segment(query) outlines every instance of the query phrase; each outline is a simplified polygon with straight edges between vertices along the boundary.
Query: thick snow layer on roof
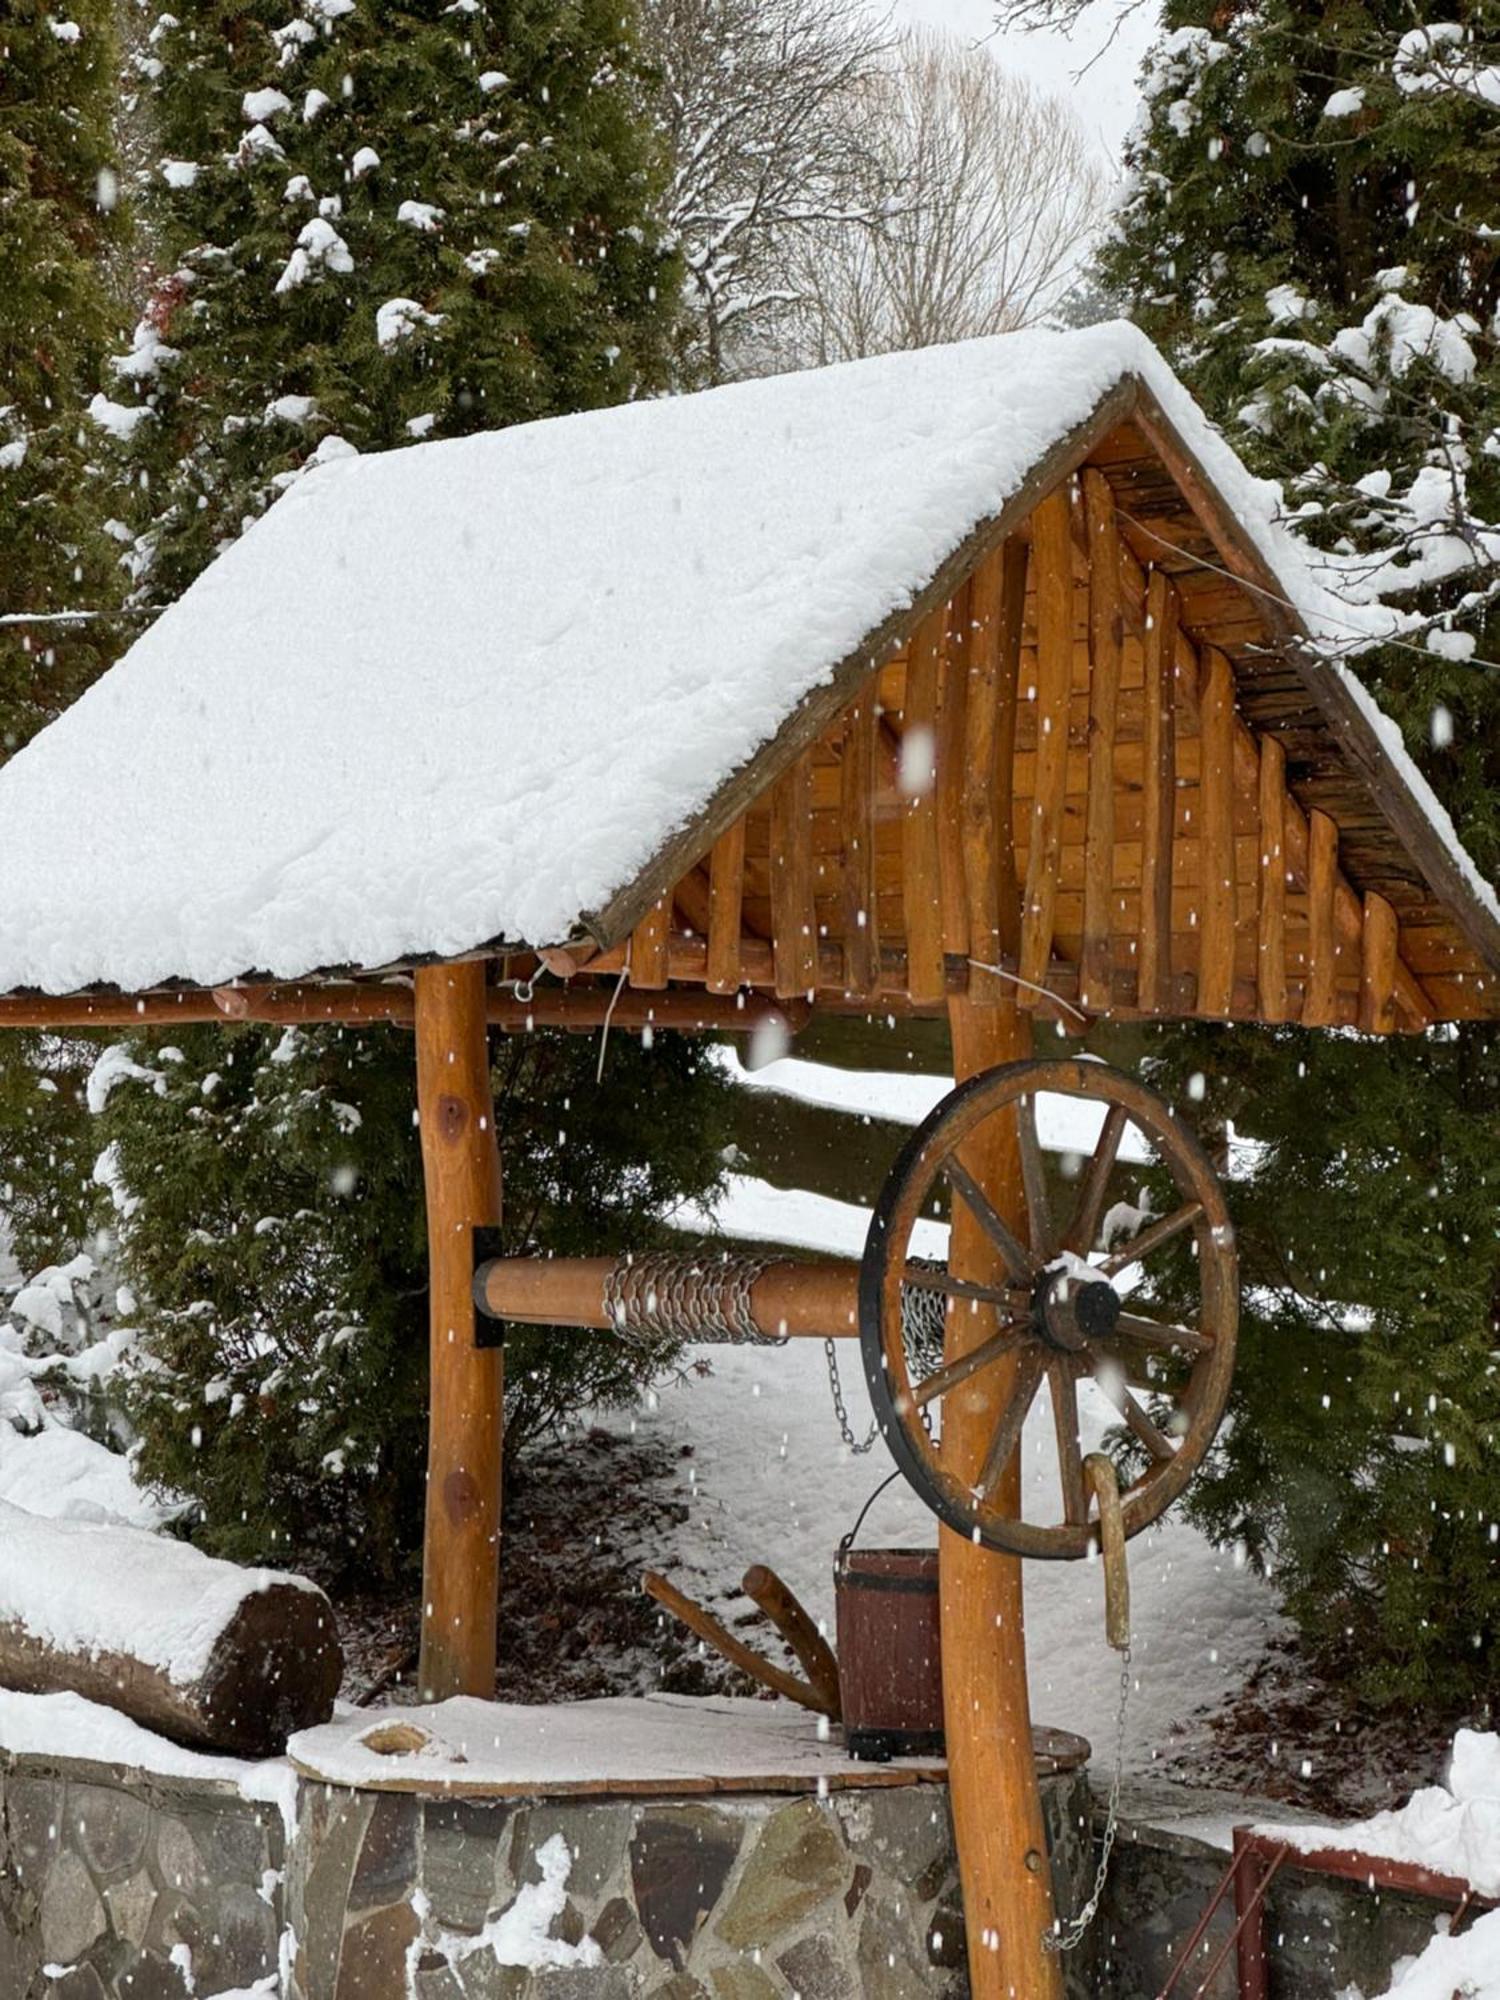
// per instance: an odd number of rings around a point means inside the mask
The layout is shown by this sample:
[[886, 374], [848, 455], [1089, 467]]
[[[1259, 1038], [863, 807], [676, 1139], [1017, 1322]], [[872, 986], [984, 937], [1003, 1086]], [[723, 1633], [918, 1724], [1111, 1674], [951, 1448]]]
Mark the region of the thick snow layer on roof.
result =
[[553, 943], [638, 875], [660, 846], [888, 614], [908, 604], [976, 525], [997, 511], [1041, 458], [1129, 374], [1144, 378], [1279, 575], [1311, 630], [1343, 650], [1389, 626], [1390, 614], [1340, 603], [1322, 587], [1305, 552], [1273, 523], [1274, 490], [1248, 477], [1141, 334], [1121, 322], [1076, 332], [1009, 335], [320, 465], [290, 489], [84, 698], [0, 772], [0, 990], [200, 982], [453, 954], [491, 941]]

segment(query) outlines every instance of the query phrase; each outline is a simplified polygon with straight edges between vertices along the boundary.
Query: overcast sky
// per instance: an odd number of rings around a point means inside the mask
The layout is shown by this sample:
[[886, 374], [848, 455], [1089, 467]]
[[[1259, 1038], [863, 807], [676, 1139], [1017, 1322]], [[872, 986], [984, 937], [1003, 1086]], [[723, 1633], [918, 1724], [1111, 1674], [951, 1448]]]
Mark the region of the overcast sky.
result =
[[[1155, 6], [1141, 3], [1121, 16], [1121, 0], [1095, 0], [1071, 41], [1057, 34], [995, 35], [993, 0], [890, 0], [895, 18], [903, 22], [944, 28], [977, 41], [985, 40], [1001, 61], [1035, 81], [1059, 90], [1072, 104], [1078, 116], [1112, 162], [1118, 162], [1120, 146], [1134, 116], [1136, 98], [1135, 79], [1157, 19]], [[1118, 19], [1121, 30], [1109, 46], [1110, 31]]]

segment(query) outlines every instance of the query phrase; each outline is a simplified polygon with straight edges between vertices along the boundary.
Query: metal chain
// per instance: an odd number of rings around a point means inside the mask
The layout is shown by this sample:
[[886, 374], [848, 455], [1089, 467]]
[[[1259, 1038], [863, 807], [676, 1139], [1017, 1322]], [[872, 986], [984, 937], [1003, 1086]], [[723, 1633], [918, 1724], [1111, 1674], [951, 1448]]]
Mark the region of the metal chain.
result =
[[[929, 1373], [941, 1364], [947, 1301], [940, 1295], [923, 1291], [915, 1286], [903, 1284], [901, 1292], [902, 1331], [910, 1352], [914, 1352], [922, 1374]], [[862, 1443], [853, 1434], [844, 1399], [836, 1343], [826, 1338], [824, 1345], [833, 1407], [843, 1442], [854, 1457], [868, 1455], [881, 1433], [875, 1422]], [[910, 1259], [908, 1263], [930, 1271], [946, 1270], [946, 1264], [934, 1259]], [[922, 1413], [924, 1428], [931, 1428], [925, 1408]]]
[[857, 1440], [851, 1426], [843, 1396], [840, 1372], [835, 1341], [830, 1338], [824, 1340], [824, 1346], [834, 1411], [843, 1441], [853, 1456], [864, 1456], [872, 1450], [879, 1436], [879, 1424], [873, 1423], [868, 1435], [863, 1442]]
[[1127, 1714], [1131, 1689], [1131, 1650], [1127, 1644], [1122, 1655], [1114, 1764], [1108, 1796], [1107, 1812], [1098, 1866], [1091, 1894], [1076, 1915], [1043, 1939], [1045, 1950], [1057, 1954], [1073, 1951], [1081, 1944], [1097, 1913], [1104, 1892], [1113, 1848], [1117, 1839], [1125, 1750]]

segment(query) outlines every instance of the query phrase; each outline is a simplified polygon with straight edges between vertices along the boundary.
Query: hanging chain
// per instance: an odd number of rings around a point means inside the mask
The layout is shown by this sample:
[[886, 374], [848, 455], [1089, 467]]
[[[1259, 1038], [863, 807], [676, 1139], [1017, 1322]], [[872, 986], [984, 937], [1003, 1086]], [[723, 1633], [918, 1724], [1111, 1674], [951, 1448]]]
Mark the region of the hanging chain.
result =
[[[903, 1283], [901, 1290], [902, 1331], [910, 1353], [915, 1352], [923, 1373], [929, 1372], [942, 1362], [946, 1303], [940, 1296]], [[842, 1440], [853, 1456], [864, 1456], [872, 1450], [881, 1432], [876, 1422], [862, 1443], [853, 1434], [843, 1395], [840, 1370], [835, 1340], [825, 1339], [824, 1346], [833, 1405]], [[925, 1270], [946, 1271], [946, 1264], [933, 1259], [909, 1259], [909, 1264]], [[922, 1423], [931, 1435], [931, 1420], [925, 1407], [921, 1412]]]
[[1069, 1920], [1044, 1938], [1044, 1947], [1048, 1952], [1060, 1954], [1074, 1950], [1081, 1944], [1097, 1913], [1104, 1893], [1112, 1853], [1117, 1837], [1125, 1752], [1127, 1717], [1131, 1688], [1131, 1650], [1128, 1643], [1122, 1653], [1116, 1732], [1115, 1754], [1099, 1861], [1091, 1893], [1081, 1909]]
[[867, 1436], [862, 1443], [856, 1437], [852, 1429], [843, 1396], [840, 1372], [835, 1341], [829, 1337], [824, 1343], [830, 1387], [835, 1415], [842, 1439], [851, 1454], [857, 1457], [868, 1454], [873, 1448], [879, 1436], [879, 1424], [873, 1423]]

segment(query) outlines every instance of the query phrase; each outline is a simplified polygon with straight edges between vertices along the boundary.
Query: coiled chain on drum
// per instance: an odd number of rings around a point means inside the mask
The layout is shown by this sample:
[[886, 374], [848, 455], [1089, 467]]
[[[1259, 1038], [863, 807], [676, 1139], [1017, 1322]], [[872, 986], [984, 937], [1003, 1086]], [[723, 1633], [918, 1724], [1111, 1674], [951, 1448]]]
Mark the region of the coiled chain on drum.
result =
[[[901, 1289], [902, 1330], [911, 1374], [917, 1380], [932, 1373], [943, 1363], [947, 1294], [904, 1283]], [[873, 1424], [863, 1441], [857, 1439], [850, 1424], [844, 1399], [836, 1343], [830, 1338], [824, 1344], [830, 1388], [837, 1425], [846, 1448], [855, 1456], [867, 1455], [879, 1437], [879, 1424]], [[909, 1258], [908, 1265], [934, 1272], [946, 1272], [946, 1265], [936, 1260]], [[923, 1425], [929, 1423], [925, 1409], [922, 1414]]]
[[753, 1286], [772, 1260], [726, 1254], [713, 1258], [665, 1254], [647, 1254], [619, 1260], [604, 1279], [603, 1304], [612, 1328], [626, 1337], [769, 1346], [783, 1346], [785, 1336], [765, 1332], [755, 1320], [752, 1302]]

